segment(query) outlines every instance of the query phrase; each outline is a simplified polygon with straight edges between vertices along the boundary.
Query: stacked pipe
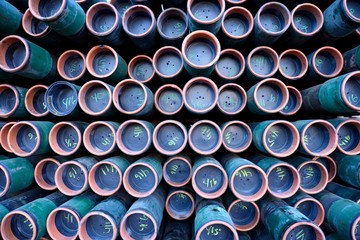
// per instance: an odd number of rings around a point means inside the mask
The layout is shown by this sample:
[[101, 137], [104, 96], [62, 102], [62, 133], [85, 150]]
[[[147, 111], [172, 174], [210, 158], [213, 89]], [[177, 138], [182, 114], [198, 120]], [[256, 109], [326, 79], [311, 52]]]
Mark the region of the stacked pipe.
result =
[[52, 1], [44, 0], [10, 1], [0, 0], [0, 148], [0, 234], [3, 239], [241, 239], [359, 239], [360, 201], [360, 101], [360, 2], [355, 0], [315, 1], [293, 1], [199, 0], [125, 0], [66, 0]]

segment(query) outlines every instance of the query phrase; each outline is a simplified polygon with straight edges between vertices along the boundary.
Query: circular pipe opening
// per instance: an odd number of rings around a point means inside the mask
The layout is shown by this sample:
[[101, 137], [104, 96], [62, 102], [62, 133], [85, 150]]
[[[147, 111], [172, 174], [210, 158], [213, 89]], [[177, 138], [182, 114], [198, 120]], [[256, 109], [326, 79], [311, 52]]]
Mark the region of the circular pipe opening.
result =
[[133, 58], [130, 61], [128, 65], [128, 73], [130, 78], [139, 81], [143, 83], [147, 83], [151, 81], [154, 77], [155, 75], [155, 71], [153, 66], [153, 62], [151, 58], [145, 55], [138, 55]]
[[102, 121], [97, 121], [99, 122], [94, 122], [89, 125], [85, 130], [83, 134], [83, 142], [86, 149], [91, 153], [97, 156], [103, 156], [113, 151], [116, 145], [115, 135], [117, 130], [110, 124]]
[[13, 153], [13, 151], [10, 147], [9, 143], [8, 142], [8, 138], [9, 132], [11, 128], [16, 122], [7, 122], [0, 130], [0, 140], [2, 148], [6, 151], [10, 153]]
[[234, 153], [239, 153], [244, 151], [250, 147], [252, 140], [252, 132], [249, 126], [243, 122], [239, 121], [231, 121], [226, 124], [226, 125], [222, 127], [222, 144], [226, 150], [227, 150]]
[[118, 236], [118, 232], [116, 224], [113, 218], [109, 215], [99, 211], [92, 211], [87, 214], [84, 217], [81, 221], [79, 229], [79, 235], [80, 239], [114, 239]]
[[341, 85], [341, 96], [344, 103], [351, 109], [356, 111], [360, 111], [360, 97], [359, 99], [360, 93], [360, 71], [354, 71], [346, 76]]
[[219, 60], [218, 61], [215, 66], [215, 70], [218, 75], [223, 79], [227, 81], [230, 81], [235, 80], [240, 77], [243, 73], [245, 69], [245, 60], [242, 54], [236, 50], [234, 49], [226, 49], [222, 51], [221, 51]]
[[176, 8], [169, 8], [159, 14], [157, 21], [157, 28], [158, 32], [164, 39], [173, 40], [181, 39], [187, 33], [188, 27], [188, 22], [186, 14], [181, 10]]
[[252, 50], [249, 54], [247, 58], [247, 65], [248, 69], [251, 73], [253, 75], [259, 78], [266, 78], [270, 77], [275, 74], [279, 67], [279, 58], [276, 52], [271, 48], [263, 46], [261, 46]]
[[148, 101], [148, 93], [146, 87], [141, 83], [135, 80], [131, 79], [126, 79], [117, 84], [113, 92], [113, 103], [120, 112], [128, 115], [132, 115], [140, 113], [145, 107]]
[[187, 13], [189, 14], [190, 18], [197, 22], [199, 24], [209, 25], [214, 23], [220, 20], [222, 17], [225, 10], [225, 2], [224, 0], [206, 1], [200, 1], [191, 0], [187, 1]]
[[68, 196], [74, 196], [78, 195], [83, 192], [88, 188], [88, 172], [86, 168], [81, 164], [75, 161], [67, 161], [59, 166], [55, 173], [55, 183], [59, 191]]
[[80, 223], [80, 218], [77, 212], [69, 208], [65, 207], [58, 207], [50, 213], [47, 219], [46, 226], [48, 233], [52, 239], [64, 239], [66, 240], [75, 239], [78, 234], [78, 231]]
[[152, 143], [152, 133], [147, 125], [141, 121], [137, 120], [128, 120], [120, 125], [116, 134], [116, 139], [117, 145], [122, 152], [128, 155], [134, 156], [135, 155], [139, 155], [147, 151]]
[[[123, 239], [153, 239], [157, 236], [158, 232], [158, 225], [155, 219], [151, 215], [146, 212], [142, 210], [135, 210], [127, 213], [124, 217], [121, 223], [120, 228], [120, 234]], [[148, 226], [144, 229], [144, 224]]]
[[27, 157], [32, 155], [39, 149], [41, 138], [40, 133], [36, 126], [29, 122], [22, 121], [15, 124], [10, 128], [7, 138], [8, 143], [11, 150], [17, 155], [23, 157]]
[[338, 150], [347, 155], [356, 155], [360, 153], [360, 122], [355, 120], [350, 119], [343, 122], [338, 126], [336, 130], [337, 130], [338, 139], [337, 146]]
[[309, 154], [313, 156], [326, 156], [332, 153], [336, 149], [337, 145], [337, 137], [336, 130], [329, 122], [322, 120], [314, 120], [306, 125], [302, 130], [301, 135], [301, 144], [305, 151]]
[[290, 12], [286, 6], [284, 4], [276, 2], [270, 2], [260, 6], [262, 7], [258, 10], [256, 18], [258, 22], [259, 27], [261, 27], [267, 34], [274, 35], [280, 35], [282, 34], [289, 28], [290, 24]]
[[268, 188], [270, 193], [274, 196], [281, 199], [290, 197], [294, 195], [298, 190], [300, 186], [300, 178], [299, 174], [296, 169], [292, 166], [288, 164], [284, 163], [285, 164], [276, 164], [271, 167], [268, 171], [267, 175], [268, 179]]
[[51, 149], [56, 153], [62, 156], [69, 156], [76, 153], [80, 148], [81, 147], [82, 139], [82, 134], [78, 128], [77, 126], [70, 122], [60, 122], [56, 124], [55, 124], [53, 128], [50, 130], [49, 137], [50, 141], [49, 142]]
[[187, 130], [183, 124], [177, 121], [171, 120], [167, 120], [158, 124], [155, 128], [153, 134], [153, 143], [156, 150], [165, 155], [174, 155], [179, 153], [186, 147], [188, 135], [187, 137]]
[[120, 18], [119, 14], [116, 9], [112, 4], [105, 2], [98, 2], [89, 8], [86, 14], [86, 26], [89, 31], [94, 35], [99, 37], [108, 35], [112, 33], [116, 29], [119, 24]]
[[218, 99], [218, 89], [215, 83], [211, 79], [203, 77], [197, 77], [188, 81], [184, 87], [182, 93], [185, 106], [191, 111], [199, 114], [203, 114], [208, 112], [212, 110], [216, 106]]
[[86, 58], [84, 54], [76, 50], [69, 50], [60, 55], [58, 59], [57, 64], [57, 70], [60, 76], [64, 79], [68, 81], [74, 81], [78, 80], [85, 75], [86, 69]]
[[200, 196], [204, 198], [210, 199], [214, 199], [219, 197], [225, 192], [228, 185], [228, 180], [227, 175], [224, 169], [216, 164], [211, 163], [207, 163], [200, 166], [193, 171], [192, 186], [195, 192]]
[[220, 43], [216, 36], [209, 32], [204, 30], [199, 30], [191, 33], [186, 36], [182, 44], [182, 48], [181, 49], [184, 60], [188, 65], [194, 68], [201, 69], [205, 69], [215, 65], [218, 60], [220, 56], [221, 48]]
[[336, 162], [330, 157], [328, 156], [325, 156], [321, 157], [314, 157], [312, 160], [320, 162], [327, 170], [328, 174], [328, 182], [331, 182], [335, 177], [337, 173], [337, 166]]
[[300, 34], [306, 36], [312, 36], [319, 32], [323, 25], [324, 21], [324, 19], [322, 11], [315, 5], [308, 3], [298, 4], [292, 11], [291, 14], [291, 23], [292, 29], [299, 33]]
[[84, 84], [81, 88], [78, 95], [78, 99], [79, 105], [84, 112], [90, 115], [95, 116], [99, 116], [107, 112], [111, 108], [112, 104], [112, 89], [105, 83], [101, 81], [97, 80], [93, 80]]
[[[199, 229], [196, 235], [196, 239], [203, 240], [207, 240], [226, 239], [231, 239], [238, 240], [238, 234], [235, 228], [230, 224], [224, 221], [218, 220], [214, 220], [208, 222], [199, 228]], [[214, 233], [218, 233], [218, 235], [208, 235], [208, 230], [206, 229], [213, 229]], [[216, 212], [217, 209], [212, 210]]]
[[156, 109], [161, 113], [165, 115], [173, 115], [178, 113], [182, 108], [184, 104], [183, 98], [182, 91], [179, 87], [173, 84], [166, 84], [162, 86], [155, 92], [154, 99]]
[[34, 17], [31, 12], [30, 9], [27, 9], [23, 15], [22, 20], [22, 26], [25, 32], [29, 35], [36, 38], [40, 38], [47, 35], [47, 33], [51, 31], [49, 27], [43, 22]]
[[262, 81], [256, 85], [254, 92], [255, 103], [258, 108], [262, 111], [266, 113], [276, 113], [282, 110], [286, 105], [288, 101], [289, 97], [289, 92], [287, 87], [284, 83], [277, 79], [273, 78], [269, 78]]
[[302, 213], [317, 225], [319, 226], [323, 223], [325, 216], [325, 212], [324, 208], [319, 201], [313, 198], [304, 198], [306, 199], [302, 199], [295, 204], [294, 207], [295, 208]]
[[196, 153], [204, 155], [209, 155], [214, 153], [220, 148], [222, 143], [222, 139], [221, 130], [218, 125], [211, 121], [207, 120], [202, 120], [193, 124], [189, 131], [188, 136], [188, 141], [190, 146]]
[[86, 65], [87, 69], [91, 75], [97, 78], [101, 79], [110, 77], [116, 70], [119, 62], [119, 57], [117, 53], [114, 49], [109, 46], [103, 45], [99, 45], [94, 47], [88, 52], [88, 54], [86, 57]]
[[156, 51], [153, 57], [153, 67], [158, 76], [162, 78], [167, 78], [167, 79], [176, 77], [180, 74], [182, 70], [184, 65], [182, 56], [181, 52], [177, 48], [169, 46], [165, 46]]
[[176, 156], [169, 158], [165, 163], [163, 167], [163, 175], [164, 179], [170, 186], [177, 187], [181, 187], [185, 185], [191, 180], [192, 174], [192, 166], [189, 159], [187, 157], [181, 156]]
[[303, 77], [306, 73], [308, 69], [308, 61], [306, 57], [301, 51], [294, 49], [289, 49], [285, 51], [279, 56], [279, 71], [282, 76], [290, 80], [297, 80]]
[[49, 22], [56, 20], [62, 15], [65, 10], [66, 5], [67, 7], [67, 2], [63, 0], [54, 0], [50, 1], [44, 0], [29, 0], [29, 8], [34, 17], [40, 20], [40, 21]]
[[328, 46], [326, 46], [317, 50], [314, 54], [311, 60], [314, 71], [320, 76], [326, 78], [333, 78], [337, 76], [341, 72], [343, 67], [344, 61], [342, 54], [336, 48]]
[[233, 39], [239, 40], [244, 39], [249, 36], [252, 31], [254, 26], [254, 22], [253, 17], [250, 11], [249, 12], [246, 8], [240, 7], [233, 7], [226, 10], [223, 16], [222, 26], [221, 24], [222, 32], [227, 36]]
[[228, 208], [228, 212], [234, 223], [236, 230], [241, 231], [249, 231], [253, 229], [258, 223], [260, 219], [260, 212], [259, 208], [256, 203], [252, 202], [246, 202], [238, 199], [233, 202], [232, 202]]
[[135, 197], [139, 198], [146, 197], [152, 194], [156, 189], [158, 185], [159, 181], [158, 176], [154, 168], [148, 164], [142, 163], [132, 163], [126, 170], [124, 174], [124, 179], [123, 183], [124, 187], [129, 194]]
[[19, 210], [13, 210], [4, 217], [2, 221], [1, 228], [1, 234], [4, 239], [8, 238], [9, 239], [36, 239], [37, 225], [34, 220], [30, 215], [23, 211]]
[[300, 136], [298, 131], [296, 127], [291, 123], [286, 121], [279, 120], [273, 122], [268, 125], [264, 131], [262, 138], [263, 145], [267, 152], [272, 155], [276, 157], [287, 157], [294, 153], [297, 149], [299, 145], [300, 141]]
[[2, 69], [7, 72], [14, 73], [19, 71], [26, 66], [30, 58], [30, 48], [27, 41], [23, 38], [15, 35], [11, 35], [4, 38], [0, 41], [0, 49], [2, 53], [0, 56], [0, 64]]
[[218, 109], [223, 113], [229, 115], [234, 115], [239, 113], [245, 108], [247, 100], [247, 96], [245, 91], [240, 85], [233, 83], [229, 83], [224, 85], [219, 89], [219, 94], [217, 104]]
[[183, 220], [187, 219], [193, 214], [195, 207], [195, 203], [194, 199], [191, 194], [185, 191], [179, 190], [177, 190], [167, 196], [165, 207], [168, 214], [173, 218], [177, 220]]
[[298, 171], [300, 178], [300, 189], [304, 192], [308, 194], [315, 194], [321, 192], [326, 187], [328, 180], [328, 174], [326, 169], [321, 163], [314, 161], [309, 161], [302, 164], [298, 167]]
[[46, 190], [55, 190], [56, 188], [55, 179], [55, 175], [56, 171], [60, 165], [60, 163], [54, 158], [46, 158], [42, 160], [36, 165], [34, 172], [34, 175], [36, 183], [43, 189]]
[[[49, 112], [45, 103], [45, 94], [48, 87], [44, 85], [36, 85], [32, 87], [26, 92], [25, 99], [25, 107], [28, 112], [32, 115], [36, 117], [41, 117], [46, 116]], [[1, 91], [1, 86], [0, 89]]]
[[11, 117], [11, 115], [15, 113], [18, 108], [20, 104], [20, 95], [18, 91], [15, 87], [8, 84], [0, 84], [0, 117], [6, 118]]
[[289, 86], [287, 86], [287, 87], [289, 94], [289, 98], [287, 103], [284, 108], [279, 113], [286, 116], [293, 115], [299, 111], [302, 105], [302, 96], [299, 90], [298, 91], [295, 87]]
[[75, 86], [70, 83], [63, 81], [57, 81], [49, 86], [45, 94], [45, 102], [47, 107], [50, 112], [56, 116], [65, 116], [70, 114], [76, 109], [78, 102], [77, 98], [78, 92]]
[[124, 31], [130, 36], [136, 38], [140, 38], [145, 36], [151, 33], [151, 31], [155, 28], [155, 24], [156, 20], [154, 14], [151, 10], [151, 9], [143, 5], [134, 5], [130, 7], [125, 11], [125, 12], [122, 19], [122, 23]]
[[91, 169], [89, 173], [89, 184], [92, 190], [97, 194], [103, 196], [109, 196], [114, 194], [120, 189], [122, 182], [122, 175], [121, 171], [117, 165], [105, 160], [95, 164]]

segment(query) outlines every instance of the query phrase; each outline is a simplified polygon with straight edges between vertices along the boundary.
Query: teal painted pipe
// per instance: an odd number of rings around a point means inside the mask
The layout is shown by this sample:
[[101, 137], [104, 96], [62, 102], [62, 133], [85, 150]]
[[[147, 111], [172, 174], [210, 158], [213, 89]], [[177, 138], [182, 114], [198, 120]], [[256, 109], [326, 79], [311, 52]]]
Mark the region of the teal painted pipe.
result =
[[267, 229], [263, 224], [261, 221], [260, 221], [256, 227], [256, 228], [249, 232], [249, 234], [252, 240], [253, 239], [270, 240], [274, 240], [270, 233]]
[[296, 128], [293, 124], [287, 121], [279, 120], [270, 120], [252, 124], [249, 125], [252, 129], [253, 142], [256, 148], [262, 152], [280, 158], [289, 156], [294, 153], [297, 149], [300, 142], [300, 138], [299, 133]]
[[207, 199], [214, 199], [219, 197], [226, 191], [228, 184], [228, 176], [225, 170], [221, 164], [217, 160], [210, 156], [206, 156], [200, 155], [194, 159], [194, 162], [192, 172], [193, 177], [192, 178], [192, 186], [197, 195]]
[[1, 176], [0, 187], [0, 196], [3, 196], [8, 193], [16, 192], [22, 190], [26, 188], [32, 184], [34, 180], [34, 167], [32, 163], [28, 160], [24, 158], [13, 158], [9, 159], [0, 161]]
[[88, 181], [88, 174], [90, 170], [97, 162], [96, 158], [90, 157], [80, 157], [63, 163], [58, 167], [55, 173], [55, 183], [59, 191], [68, 196], [75, 196], [80, 194], [84, 192], [89, 188]]
[[195, 194], [193, 190], [190, 186], [184, 186], [186, 187], [176, 188], [173, 187], [169, 189], [167, 197], [165, 203], [165, 208], [170, 217], [176, 220], [184, 220], [189, 219], [194, 212], [195, 208]]
[[164, 159], [162, 155], [158, 154], [151, 154], [147, 156], [139, 159], [131, 164], [126, 170], [123, 177], [123, 183], [124, 187], [129, 194], [135, 197], [141, 198], [146, 197], [152, 194], [156, 190], [160, 183], [162, 179], [162, 166]]
[[76, 121], [65, 121], [63, 122], [59, 122], [54, 125], [49, 134], [49, 143], [52, 150], [56, 153], [62, 156], [70, 156], [76, 153], [83, 152], [85, 149], [83, 145], [83, 134], [88, 124], [84, 122]]
[[35, 188], [19, 194], [18, 194], [12, 197], [7, 198], [4, 200], [0, 202], [0, 221], [1, 223], [6, 214], [30, 202], [39, 198], [41, 198], [47, 195], [47, 192], [40, 188]]
[[42, 189], [50, 191], [52, 190], [56, 190], [55, 177], [55, 173], [60, 164], [68, 160], [67, 159], [67, 158], [60, 156], [56, 156], [52, 157], [46, 158], [40, 160], [36, 165], [34, 171], [34, 177], [36, 182]]
[[359, 11], [360, 9], [358, 2], [353, 0], [335, 0], [324, 12], [324, 23], [323, 30], [330, 36], [334, 38], [339, 38], [344, 37], [355, 31], [360, 25]]
[[337, 145], [338, 138], [337, 137], [336, 130], [328, 121], [322, 120], [300, 120], [292, 123], [298, 129], [300, 136], [300, 144], [297, 150], [300, 153], [308, 155], [321, 157], [326, 156], [332, 153], [336, 149]]
[[10, 3], [7, 1], [3, 0], [1, 1], [0, 2], [0, 10], [1, 8], [0, 17], [1, 21], [0, 22], [0, 36], [5, 36], [13, 34], [16, 34], [21, 29], [21, 25], [22, 13], [15, 7]]
[[48, 216], [55, 208], [68, 200], [70, 198], [58, 192], [55, 192], [45, 197], [37, 199], [20, 207], [13, 211], [7, 214], [4, 218], [1, 225], [1, 236], [5, 239], [33, 239], [38, 240], [46, 234], [47, 230], [46, 225], [46, 221]]
[[234, 224], [229, 213], [225, 209], [221, 201], [207, 200], [203, 199], [197, 206], [196, 213], [194, 221], [194, 239], [205, 239], [209, 238], [224, 239], [229, 239], [238, 240], [238, 235]]
[[360, 172], [360, 156], [358, 155], [353, 156], [349, 156], [342, 154], [335, 153], [330, 156], [336, 161], [337, 165], [337, 174], [340, 179], [348, 184], [358, 188], [360, 187], [360, 180], [359, 176]]
[[[230, 153], [221, 157], [220, 161], [224, 168], [226, 172], [223, 177], [228, 177], [225, 182], [229, 182], [229, 187], [233, 194], [238, 198], [244, 201], [256, 201], [263, 197], [266, 192], [268, 188], [268, 183], [267, 178], [263, 170], [259, 167], [250, 161], [246, 159], [242, 158], [235, 154]], [[193, 181], [197, 178], [193, 175]], [[204, 196], [209, 196], [209, 193]], [[195, 164], [194, 167], [195, 170]], [[206, 174], [206, 172], [203, 173]]]
[[23, 157], [27, 157], [33, 155], [47, 153], [51, 151], [49, 143], [49, 135], [51, 128], [55, 125], [51, 122], [43, 121], [21, 121], [13, 125], [9, 131], [8, 138], [8, 142], [12, 151], [17, 155]]
[[344, 63], [343, 72], [347, 73], [355, 71], [360, 70], [360, 46], [358, 46], [348, 51], [344, 53], [343, 52]]
[[118, 147], [124, 154], [132, 156], [136, 155], [140, 155], [144, 153], [149, 150], [152, 145], [152, 138], [154, 129], [154, 125], [147, 121], [131, 119], [124, 122], [120, 125], [116, 133], [116, 142]]
[[323, 190], [326, 186], [328, 181], [328, 173], [326, 168], [321, 162], [311, 160], [310, 158], [295, 155], [290, 157], [284, 160], [294, 166], [297, 170], [299, 174], [300, 178], [300, 189], [304, 192], [308, 194], [314, 194], [318, 193]]
[[[215, 66], [220, 57], [221, 50], [221, 46], [219, 41], [215, 35], [207, 31], [201, 30], [197, 30], [187, 35], [183, 41], [181, 49], [184, 60], [184, 67], [187, 72], [192, 76], [199, 76], [208, 77], [212, 73], [215, 68]], [[207, 49], [206, 51], [203, 49]]]
[[148, 7], [140, 4], [136, 4], [128, 8], [124, 13], [122, 20], [122, 25], [125, 32], [135, 47], [143, 51], [149, 50], [155, 46], [156, 42], [157, 33], [156, 28], [156, 19], [154, 14], [152, 10]]
[[86, 26], [90, 33], [92, 34], [99, 40], [105, 44], [108, 44], [112, 46], [119, 46], [123, 44], [125, 40], [125, 35], [123, 31], [120, 13], [117, 10], [112, 4], [102, 1], [104, 2], [99, 2], [95, 4], [90, 7], [86, 14]]
[[113, 103], [117, 109], [119, 111], [124, 114], [138, 116], [147, 115], [151, 114], [154, 107], [154, 95], [150, 89], [142, 83], [133, 79], [127, 79], [119, 82], [115, 87], [113, 94]]
[[356, 155], [360, 154], [360, 123], [357, 119], [345, 118], [335, 118], [337, 119], [332, 119], [328, 120], [336, 129], [338, 137], [337, 148], [338, 151], [344, 154], [349, 155]]
[[55, 116], [77, 116], [81, 113], [80, 108], [78, 104], [78, 93], [80, 89], [80, 86], [64, 81], [56, 81], [49, 86], [44, 96], [47, 109]]
[[162, 240], [175, 240], [173, 239], [191, 240], [192, 234], [190, 221], [182, 221], [171, 219], [167, 219], [165, 228]]
[[263, 223], [271, 234], [274, 239], [289, 239], [295, 235], [299, 239], [325, 239], [325, 236], [322, 230], [308, 218], [296, 209], [288, 205], [282, 200], [276, 198], [268, 194], [267, 194], [257, 202], [260, 208], [261, 214], [261, 219]]
[[355, 71], [329, 80], [319, 85], [300, 91], [303, 97], [303, 101], [302, 110], [306, 112], [318, 112], [335, 113], [339, 114], [344, 113], [357, 113], [360, 109], [360, 85], [358, 85], [358, 80], [360, 76], [360, 71]]
[[113, 5], [114, 5], [117, 10], [120, 14], [121, 18], [122, 18], [127, 9], [133, 5], [131, 1], [129, 0], [110, 0], [109, 2]]
[[48, 233], [52, 239], [59, 239], [74, 238], [74, 239], [78, 236], [78, 232], [81, 219], [102, 200], [103, 197], [97, 195], [91, 191], [87, 191], [78, 196], [76, 196], [54, 209], [49, 215], [46, 222], [46, 227]]
[[286, 105], [288, 101], [289, 97], [289, 92], [285, 84], [279, 80], [274, 78], [269, 78], [261, 81], [255, 85], [250, 88], [247, 92], [247, 106], [250, 111], [255, 114], [259, 115], [263, 115], [275, 113], [280, 112]]
[[48, 2], [44, 3], [39, 0], [29, 0], [29, 8], [34, 17], [44, 22], [51, 28], [56, 32], [61, 35], [67, 37], [73, 37], [77, 36], [79, 37], [84, 34], [85, 24], [85, 12], [75, 0], [62, 0], [55, 3]]
[[319, 226], [323, 223], [325, 216], [325, 212], [324, 208], [320, 202], [314, 198], [309, 195], [308, 195], [301, 191], [298, 191], [296, 194], [289, 198], [285, 200], [289, 205], [295, 208], [307, 217], [317, 225]]
[[8, 80], [12, 78], [13, 76], [14, 75], [5, 71], [0, 68], [0, 80]]
[[95, 164], [91, 169], [89, 173], [89, 183], [90, 187], [96, 194], [104, 196], [110, 196], [114, 194], [119, 191], [122, 184], [124, 173], [130, 164], [126, 158], [121, 156], [115, 156], [113, 157], [107, 158]]
[[184, 154], [178, 154], [178, 155], [170, 157], [166, 160], [163, 166], [163, 176], [166, 183], [171, 186], [176, 187], [180, 187], [184, 186], [188, 183], [189, 183], [192, 177], [192, 161], [188, 155]]
[[11, 85], [7, 84], [0, 84], [0, 117], [2, 118], [6, 118], [13, 117], [18, 118], [25, 117], [29, 115], [25, 107], [25, 96], [28, 89]]
[[360, 221], [360, 205], [350, 200], [344, 199], [336, 195], [325, 190], [313, 196], [324, 206], [326, 216], [325, 218], [326, 222], [334, 229], [336, 233], [347, 239], [356, 239], [360, 237], [359, 231], [357, 231], [358, 225]]
[[256, 153], [248, 156], [249, 160], [256, 164], [264, 171], [267, 177], [268, 186], [267, 188], [269, 193], [274, 196], [278, 198], [288, 198], [295, 194], [298, 190], [300, 186], [300, 177], [298, 172], [296, 168], [289, 164], [285, 162], [277, 159]]
[[255, 202], [249, 202], [243, 201], [237, 198], [231, 191], [227, 191], [223, 196], [224, 204], [228, 212], [231, 217], [235, 227], [237, 231], [242, 232], [249, 231], [256, 227], [259, 222], [260, 218], [260, 212], [259, 208]]
[[152, 194], [146, 197], [141, 198], [134, 202], [125, 215], [122, 220], [120, 226], [120, 234], [123, 239], [155, 239], [159, 232], [160, 226], [163, 218], [163, 214], [165, 201], [165, 192], [162, 186], [159, 186]]
[[128, 195], [125, 191], [121, 190], [105, 200], [104, 200], [98, 204], [88, 213], [82, 218], [78, 231], [80, 239], [118, 239], [120, 232], [120, 223], [122, 219], [126, 213], [128, 209], [134, 201], [134, 199]]
[[205, 30], [210, 32], [214, 34], [218, 33], [221, 27], [222, 19], [225, 9], [225, 0], [220, 0], [208, 2], [198, 2], [193, 0], [189, 0], [187, 3], [187, 15], [189, 22], [189, 28], [190, 32], [198, 30]]
[[96, 156], [104, 156], [108, 154], [112, 153], [116, 151], [116, 142], [115, 135], [120, 125], [119, 123], [110, 121], [95, 121], [88, 125], [85, 130], [83, 134], [83, 141], [84, 145], [88, 152]]
[[329, 182], [326, 188], [326, 190], [331, 192], [343, 198], [351, 200], [359, 204], [360, 202], [360, 191], [357, 189], [341, 185], [337, 183], [333, 182]]
[[112, 98], [114, 87], [101, 81], [97, 80], [92, 80], [84, 84], [80, 89], [78, 99], [80, 108], [89, 115], [94, 116], [110, 116], [115, 114], [116, 110], [112, 102]]
[[127, 64], [123, 58], [111, 47], [106, 45], [99, 45], [93, 47], [88, 53], [86, 57], [86, 65], [87, 69], [91, 75], [98, 79], [102, 79], [104, 81], [115, 85], [121, 80], [125, 79], [127, 75]]
[[49, 80], [53, 81], [54, 77], [56, 77], [56, 59], [50, 55], [50, 53], [45, 49], [29, 41], [24, 38], [14, 35], [10, 35], [0, 40], [0, 50], [4, 53], [0, 57], [0, 63], [2, 70], [11, 73], [28, 78], [38, 80]]

